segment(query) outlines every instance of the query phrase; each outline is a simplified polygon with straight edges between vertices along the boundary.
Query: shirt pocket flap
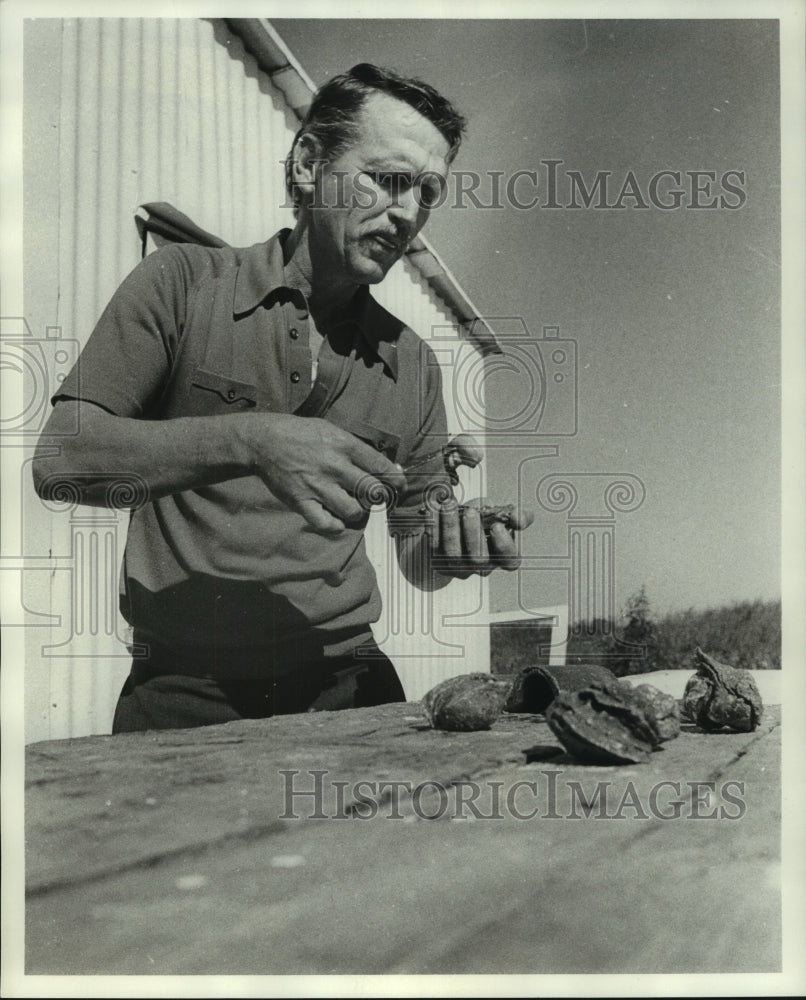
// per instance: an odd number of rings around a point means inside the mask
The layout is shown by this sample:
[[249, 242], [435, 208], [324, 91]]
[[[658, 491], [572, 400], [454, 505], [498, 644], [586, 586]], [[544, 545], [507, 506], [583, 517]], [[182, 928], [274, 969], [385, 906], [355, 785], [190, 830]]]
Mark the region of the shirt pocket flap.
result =
[[221, 400], [230, 405], [238, 404], [252, 406], [257, 406], [258, 394], [256, 385], [243, 382], [212, 372], [200, 367], [195, 372], [191, 383], [197, 387], [217, 394]]

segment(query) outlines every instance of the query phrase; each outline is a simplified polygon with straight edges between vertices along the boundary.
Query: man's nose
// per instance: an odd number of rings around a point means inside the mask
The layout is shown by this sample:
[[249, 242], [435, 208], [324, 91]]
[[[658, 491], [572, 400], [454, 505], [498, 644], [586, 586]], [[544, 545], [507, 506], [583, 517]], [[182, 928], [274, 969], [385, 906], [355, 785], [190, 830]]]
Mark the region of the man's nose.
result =
[[420, 229], [427, 215], [427, 211], [420, 203], [417, 190], [413, 185], [408, 191], [396, 193], [387, 210], [390, 218], [394, 221], [402, 235], [405, 235], [407, 239], [412, 239]]

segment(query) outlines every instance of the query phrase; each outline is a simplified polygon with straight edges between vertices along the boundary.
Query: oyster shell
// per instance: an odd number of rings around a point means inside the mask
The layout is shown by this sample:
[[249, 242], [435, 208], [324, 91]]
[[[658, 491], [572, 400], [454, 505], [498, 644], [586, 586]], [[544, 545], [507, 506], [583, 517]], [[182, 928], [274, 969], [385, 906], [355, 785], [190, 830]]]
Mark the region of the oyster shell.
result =
[[511, 528], [510, 520], [514, 510], [514, 504], [507, 504], [498, 506], [488, 505], [484, 505], [480, 508], [480, 512], [484, 529], [489, 530], [493, 523], [499, 522]]
[[642, 684], [633, 688], [634, 693], [642, 698], [645, 702], [647, 714], [652, 717], [656, 728], [662, 741], [666, 741], [677, 737], [680, 733], [681, 719], [681, 713], [678, 701], [672, 696], [649, 684]]
[[[503, 505], [483, 505], [477, 508], [481, 516], [483, 530], [488, 534], [494, 523], [502, 523], [511, 533], [514, 529], [512, 518], [515, 508], [515, 504], [505, 504]], [[429, 506], [419, 507], [419, 514], [424, 515], [429, 514]], [[458, 510], [461, 516], [467, 508], [467, 505], [459, 505]]]
[[646, 697], [637, 694], [630, 684], [616, 680], [608, 683], [595, 682], [578, 691], [559, 694], [546, 710], [546, 719], [552, 731], [571, 755], [583, 762], [604, 764], [645, 763], [662, 740], [655, 714]]
[[472, 731], [489, 729], [502, 712], [511, 688], [511, 681], [498, 680], [489, 674], [473, 673], [454, 677], [442, 682], [426, 693], [422, 700], [426, 715], [434, 728], [455, 731]]
[[[485, 533], [489, 535], [490, 529], [494, 523], [502, 523], [511, 533], [513, 529], [512, 516], [515, 508], [514, 504], [505, 504], [503, 505], [482, 505], [478, 509], [481, 516], [482, 526]], [[460, 515], [464, 513], [465, 505], [460, 505], [459, 509]]]
[[506, 705], [506, 711], [516, 713], [542, 713], [560, 692], [578, 690], [595, 682], [614, 682], [618, 679], [611, 671], [604, 667], [594, 664], [564, 664], [562, 665], [542, 665], [525, 667], [515, 674], [510, 695]]
[[683, 697], [683, 705], [686, 715], [700, 728], [711, 731], [726, 729], [738, 732], [750, 732], [758, 726], [763, 713], [763, 705], [761, 696], [750, 672], [719, 663], [707, 655], [698, 647], [695, 651], [696, 673], [687, 683]]

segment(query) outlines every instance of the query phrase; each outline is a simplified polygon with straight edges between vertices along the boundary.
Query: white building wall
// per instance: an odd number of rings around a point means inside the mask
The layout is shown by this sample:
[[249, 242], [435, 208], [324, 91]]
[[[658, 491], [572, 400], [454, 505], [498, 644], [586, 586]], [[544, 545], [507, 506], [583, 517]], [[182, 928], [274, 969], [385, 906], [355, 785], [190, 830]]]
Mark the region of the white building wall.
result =
[[[486, 579], [474, 577], [464, 581], [455, 580], [446, 588], [433, 595], [425, 595], [406, 585], [393, 560], [382, 512], [373, 516], [367, 535], [368, 548], [376, 566], [380, 566], [379, 578], [384, 601], [383, 615], [375, 628], [376, 637], [384, 650], [394, 661], [409, 699], [418, 699], [438, 681], [465, 672], [489, 670], [489, 585]], [[466, 370], [465, 363], [471, 356], [475, 364], [482, 364], [481, 357], [470, 343], [459, 338], [455, 319], [412, 265], [405, 261], [374, 292], [383, 304], [406, 322], [433, 347], [442, 365], [444, 399], [451, 433], [458, 433], [469, 425], [461, 418], [462, 408], [478, 405], [477, 401], [468, 401], [465, 390], [471, 382], [464, 378], [453, 379], [455, 368]], [[463, 469], [457, 495], [461, 500], [485, 495], [483, 465], [473, 470]]]
[[[239, 246], [258, 242], [293, 220], [285, 201], [282, 166], [298, 122], [279, 92], [220, 20], [123, 19], [30, 20], [25, 27], [25, 318], [35, 341], [49, 336], [48, 386], [36, 385], [32, 392], [49, 397], [64, 361], [84, 344], [99, 314], [121, 280], [141, 257], [133, 216], [139, 205], [152, 201], [169, 201], [206, 229]], [[20, 578], [20, 600], [27, 625], [25, 677], [27, 741], [108, 732], [113, 705], [129, 667], [124, 624], [117, 614], [117, 574], [125, 536], [126, 513], [39, 502], [34, 495], [27, 466], [32, 448], [22, 448], [22, 542], [26, 568]], [[486, 623], [486, 584], [479, 580], [456, 583], [433, 597], [413, 593], [390, 563], [384, 518], [373, 514], [367, 540], [387, 606], [376, 635], [400, 669], [409, 698], [418, 698], [435, 680], [468, 670], [489, 669], [487, 628], [456, 628], [457, 622]], [[378, 290], [378, 298], [425, 338], [444, 344], [454, 319], [412, 266], [401, 263]], [[482, 494], [481, 471], [470, 475], [471, 495]], [[459, 429], [447, 379], [445, 405]]]

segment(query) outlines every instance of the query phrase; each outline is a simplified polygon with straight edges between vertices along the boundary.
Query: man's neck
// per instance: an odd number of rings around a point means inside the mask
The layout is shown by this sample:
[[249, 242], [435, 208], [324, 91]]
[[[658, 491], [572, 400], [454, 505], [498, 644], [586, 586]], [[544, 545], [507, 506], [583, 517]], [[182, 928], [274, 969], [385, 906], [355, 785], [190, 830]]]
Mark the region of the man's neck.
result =
[[306, 297], [313, 319], [319, 328], [325, 328], [345, 312], [359, 285], [331, 276], [321, 267], [316, 267], [316, 257], [311, 248], [309, 238], [310, 230], [301, 220], [296, 225], [284, 243], [284, 267], [286, 279], [290, 285], [301, 290]]

